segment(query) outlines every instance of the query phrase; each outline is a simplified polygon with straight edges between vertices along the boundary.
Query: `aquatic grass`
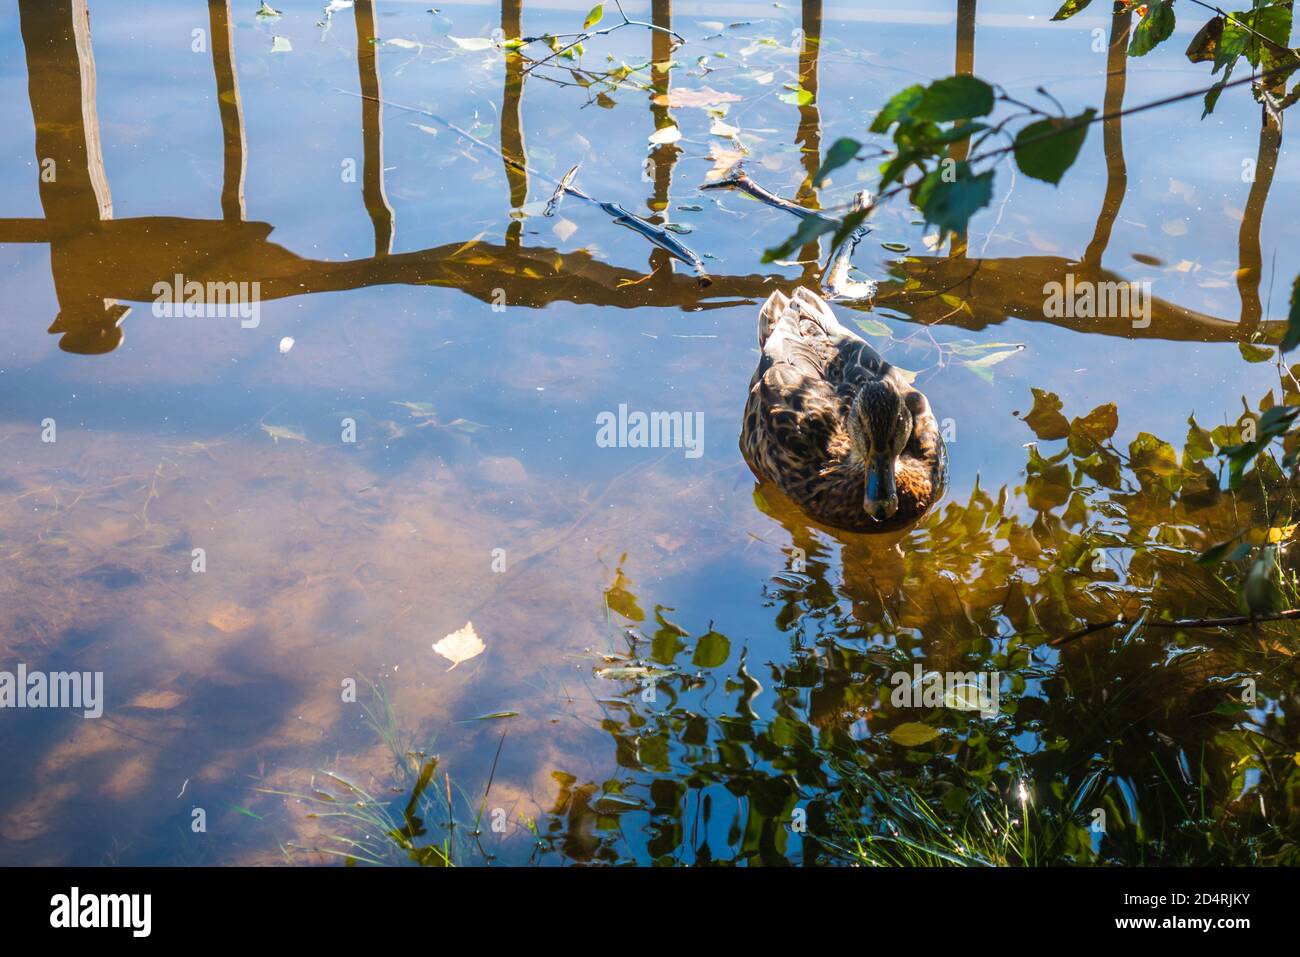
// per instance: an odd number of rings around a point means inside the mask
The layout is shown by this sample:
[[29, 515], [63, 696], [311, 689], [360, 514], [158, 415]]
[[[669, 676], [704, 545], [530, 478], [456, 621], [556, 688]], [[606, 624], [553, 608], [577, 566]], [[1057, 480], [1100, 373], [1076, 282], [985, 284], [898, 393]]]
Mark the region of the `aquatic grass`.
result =
[[452, 782], [449, 772], [438, 783], [439, 758], [409, 744], [413, 736], [402, 730], [382, 683], [370, 682], [370, 703], [361, 703], [366, 723], [387, 745], [394, 759], [393, 798], [383, 799], [336, 771], [323, 770], [316, 773], [326, 778], [326, 787], [319, 787], [314, 774], [308, 792], [261, 788], [257, 791], [298, 800], [311, 807], [307, 818], [324, 822], [326, 846], [300, 847], [282, 844], [282, 849], [307, 851], [340, 858], [348, 865], [394, 866], [408, 864], [443, 868], [492, 861], [492, 857], [477, 840], [506, 735], [502, 733], [483, 794], [477, 801]]

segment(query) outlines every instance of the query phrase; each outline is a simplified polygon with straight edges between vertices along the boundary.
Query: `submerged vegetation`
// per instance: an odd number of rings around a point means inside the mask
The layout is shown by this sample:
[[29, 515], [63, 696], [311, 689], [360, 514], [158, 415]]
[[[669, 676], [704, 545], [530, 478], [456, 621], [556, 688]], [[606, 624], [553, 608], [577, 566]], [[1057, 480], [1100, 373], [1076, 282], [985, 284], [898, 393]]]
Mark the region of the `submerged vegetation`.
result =
[[[33, 660], [54, 650], [106, 662], [118, 703], [101, 725], [67, 736], [40, 713], [14, 742], [0, 841], [24, 856], [98, 854], [102, 834], [130, 849], [123, 861], [164, 861], [183, 815], [254, 778], [263, 801], [185, 835], [197, 859], [349, 865], [678, 864], [1015, 866], [1300, 864], [1300, 279], [1291, 294], [1290, 322], [1270, 321], [1259, 240], [1284, 114], [1300, 98], [1290, 2], [1255, 0], [1225, 13], [1195, 0], [1095, 3], [1112, 18], [1086, 71], [1061, 74], [1104, 84], [1104, 102], [1066, 109], [1061, 92], [974, 76], [974, 3], [960, 3], [956, 71], [931, 32], [901, 43], [902, 26], [824, 28], [819, 2], [764, 6], [770, 22], [673, 19], [672, 3], [654, 0], [649, 22], [629, 18], [617, 1], [582, 11], [529, 10], [507, 0], [491, 37], [481, 9], [377, 11], [335, 0], [318, 21], [265, 4], [233, 24], [226, 4], [209, 5], [217, 93], [210, 124], [221, 123], [220, 160], [187, 152], [200, 137], [171, 137], [164, 175], [192, 169], [221, 186], [221, 219], [122, 215], [155, 173], [102, 162], [96, 102], [117, 109], [104, 141], [120, 148], [140, 119], [121, 112], [120, 74], [95, 85], [86, 17], [21, 3], [44, 218], [10, 218], [8, 241], [50, 245], [50, 270], [14, 270], [50, 311], [5, 367], [13, 419], [2, 436], [18, 466], [2, 477], [8, 631]], [[951, 487], [962, 490], [887, 541], [812, 523], [774, 488], [751, 485], [736, 453], [754, 310], [773, 290], [817, 287], [908, 366], [928, 338], [939, 421], [962, 415]], [[1167, 200], [1148, 176], [1127, 209], [1130, 248], [1106, 251], [1130, 187], [1121, 128], [1127, 118], [1245, 103], [1261, 117], [1257, 179], [1224, 188], [1222, 218], [1205, 181], [1168, 187], [1188, 208], [1209, 209], [1191, 250], [1152, 211]], [[62, 349], [90, 357], [120, 349], [128, 304], [181, 273], [203, 286], [249, 283], [265, 301], [262, 332], [222, 333], [136, 310], [134, 340], [103, 366], [53, 364], [41, 350], [46, 325]], [[1186, 56], [1206, 83], [1124, 107], [1124, 69], [1170, 41], [1176, 12], [1206, 9]], [[1138, 317], [1048, 307], [1046, 287], [1124, 281], [1101, 263], [1169, 281]], [[700, 442], [657, 459], [635, 443], [601, 442], [603, 409], [679, 409]], [[1132, 382], [1090, 392], [1112, 357], [1196, 365], [1198, 391], [1153, 399]], [[1093, 154], [1099, 216], [1081, 255], [1047, 198]], [[339, 702], [339, 675], [380, 674], [361, 714]], [[1236, 283], [1241, 321], [1197, 312]], [[1253, 382], [1237, 411], [1222, 355]], [[59, 414], [60, 440], [37, 445], [31, 424]], [[247, 47], [241, 95], [233, 36], [268, 29]], [[1140, 138], [1145, 170], [1181, 171]], [[968, 233], [987, 212], [985, 249], [974, 255]], [[1240, 223], [1236, 249], [1209, 228]], [[1069, 21], [1091, 0], [1068, 0], [1055, 16]]]

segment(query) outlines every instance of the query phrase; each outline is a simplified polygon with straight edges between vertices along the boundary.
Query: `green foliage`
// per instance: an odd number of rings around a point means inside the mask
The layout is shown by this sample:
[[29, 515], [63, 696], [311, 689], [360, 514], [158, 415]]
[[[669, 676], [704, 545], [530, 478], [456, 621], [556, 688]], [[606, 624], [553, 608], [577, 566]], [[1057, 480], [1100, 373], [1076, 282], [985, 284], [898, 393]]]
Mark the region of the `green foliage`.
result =
[[828, 176], [835, 170], [845, 165], [856, 157], [857, 152], [861, 149], [861, 144], [857, 141], [850, 138], [840, 138], [835, 141], [827, 152], [826, 156], [812, 178], [812, 186], [816, 188], [822, 186]]
[[[602, 723], [620, 767], [617, 777], [584, 783], [564, 774], [561, 798], [540, 832], [549, 851], [575, 862], [681, 864], [854, 864], [871, 866], [1244, 865], [1300, 863], [1300, 731], [1283, 712], [1300, 674], [1300, 641], [1286, 623], [1261, 621], [1249, 629], [1156, 627], [1150, 622], [1231, 613], [1235, 606], [1259, 615], [1297, 602], [1296, 561], [1280, 546], [1300, 512], [1263, 451], [1239, 493], [1221, 489], [1208, 466], [1242, 438], [1236, 425], [1206, 431], [1191, 416], [1183, 449], [1149, 432], [1117, 445], [1121, 411], [1109, 403], [1070, 418], [1055, 394], [1037, 389], [1024, 422], [1049, 449], [1029, 448], [1025, 486], [991, 493], [981, 488], [927, 519], [899, 550], [830, 543], [769, 490], [755, 493], [759, 506], [807, 557], [796, 574], [776, 559], [766, 598], [791, 650], [755, 670], [744, 643], [709, 629], [696, 636], [672, 624], [672, 641], [620, 628], [630, 662], [671, 647], [648, 700], [644, 682], [628, 677]], [[931, 707], [898, 701], [891, 690], [921, 667], [1000, 674], [1001, 702], [987, 717], [949, 697]], [[1140, 624], [1084, 638], [1057, 650], [1047, 644], [1087, 624], [1121, 616]], [[1240, 696], [1243, 675], [1256, 681], [1259, 700], [1252, 708]], [[1286, 416], [1265, 409], [1258, 419], [1271, 432]], [[1193, 559], [1206, 548], [1217, 553], [1213, 566]], [[1104, 834], [1092, 829], [1099, 808], [1105, 812]]]
[[1076, 159], [1087, 136], [1088, 127], [1097, 113], [1091, 108], [1074, 117], [1050, 117], [1030, 124], [1022, 128], [1016, 136], [1014, 153], [1018, 168], [1027, 175], [1056, 185]]
[[1080, 12], [1088, 6], [1091, 0], [1067, 0], [1052, 17], [1052, 21], [1059, 21], [1067, 19]]
[[1175, 29], [1175, 17], [1172, 0], [1153, 0], [1148, 5], [1146, 14], [1134, 31], [1128, 52], [1129, 57], [1137, 57], [1144, 56], [1170, 36]]

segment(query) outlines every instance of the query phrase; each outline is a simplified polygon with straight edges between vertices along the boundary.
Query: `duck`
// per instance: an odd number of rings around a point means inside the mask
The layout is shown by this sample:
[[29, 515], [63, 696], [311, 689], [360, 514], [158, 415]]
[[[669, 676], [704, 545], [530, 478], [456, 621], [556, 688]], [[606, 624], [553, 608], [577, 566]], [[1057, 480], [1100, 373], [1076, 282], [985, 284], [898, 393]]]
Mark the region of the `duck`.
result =
[[751, 381], [740, 440], [741, 453], [757, 479], [775, 486], [813, 520], [836, 529], [865, 533], [895, 532], [915, 525], [940, 502], [947, 485], [948, 457], [941, 431], [926, 397], [858, 335], [840, 323], [823, 297], [801, 286], [789, 296], [775, 290], [761, 308], [758, 321], [759, 361]]

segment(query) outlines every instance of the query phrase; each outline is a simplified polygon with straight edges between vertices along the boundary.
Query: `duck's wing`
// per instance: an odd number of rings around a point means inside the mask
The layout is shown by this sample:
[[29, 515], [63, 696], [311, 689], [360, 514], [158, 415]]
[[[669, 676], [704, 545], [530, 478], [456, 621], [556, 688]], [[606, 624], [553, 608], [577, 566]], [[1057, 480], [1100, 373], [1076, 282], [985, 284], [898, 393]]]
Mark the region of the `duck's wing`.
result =
[[[839, 394], [853, 394], [865, 381], [886, 377], [894, 368], [857, 334], [841, 324], [823, 297], [801, 286], [785, 303], [779, 315], [771, 322], [762, 347], [766, 364], [792, 364], [806, 374], [822, 378]], [[765, 314], [772, 315], [778, 302], [774, 293], [763, 309]], [[764, 331], [760, 319], [760, 337]]]

